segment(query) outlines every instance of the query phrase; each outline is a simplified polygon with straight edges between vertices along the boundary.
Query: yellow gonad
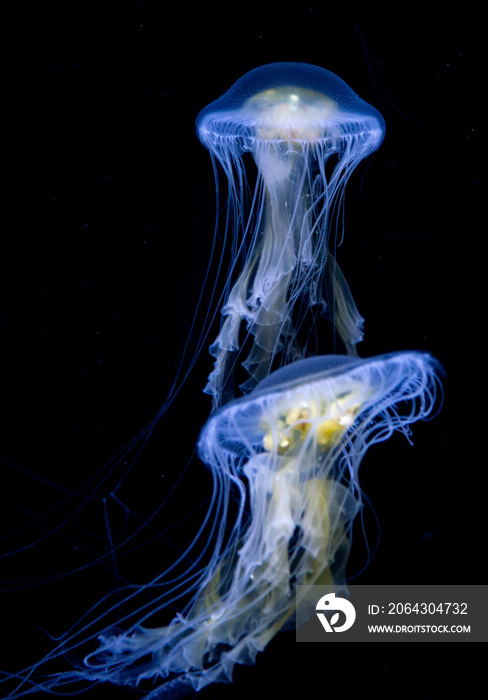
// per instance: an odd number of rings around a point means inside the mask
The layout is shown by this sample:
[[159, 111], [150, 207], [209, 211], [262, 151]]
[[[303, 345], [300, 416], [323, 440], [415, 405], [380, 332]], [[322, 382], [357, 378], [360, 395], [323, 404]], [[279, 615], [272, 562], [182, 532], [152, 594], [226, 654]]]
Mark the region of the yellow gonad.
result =
[[332, 447], [341, 437], [345, 430], [352, 425], [361, 405], [355, 400], [353, 391], [347, 391], [334, 399], [330, 404], [323, 403], [319, 404], [313, 403], [309, 406], [304, 399], [291, 408], [283, 407], [275, 424], [267, 427], [267, 431], [263, 439], [263, 446], [267, 451], [271, 451], [277, 440], [277, 449], [279, 454], [285, 454], [302, 442], [312, 427], [315, 431], [315, 438], [319, 447], [325, 449]]
[[256, 124], [255, 128], [257, 139], [269, 141], [275, 140], [288, 142], [289, 149], [299, 147], [300, 142], [316, 141], [322, 139], [324, 135], [324, 123], [337, 115], [338, 109], [336, 102], [323, 93], [296, 87], [283, 86], [266, 90], [258, 93], [247, 100], [243, 106], [251, 111], [256, 116]]

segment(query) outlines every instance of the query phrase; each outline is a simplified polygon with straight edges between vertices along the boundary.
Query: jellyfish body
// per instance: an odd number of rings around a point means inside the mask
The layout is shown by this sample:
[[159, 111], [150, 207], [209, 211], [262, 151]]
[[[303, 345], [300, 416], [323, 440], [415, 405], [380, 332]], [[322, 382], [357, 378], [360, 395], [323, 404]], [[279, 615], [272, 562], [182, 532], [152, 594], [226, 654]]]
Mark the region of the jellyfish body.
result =
[[[146, 697], [159, 698], [187, 688], [197, 690], [213, 682], [231, 681], [235, 663], [250, 664], [279, 630], [293, 624], [298, 584], [344, 584], [353, 521], [363, 504], [357, 471], [368, 446], [386, 439], [396, 430], [409, 434], [409, 425], [432, 414], [438, 400], [440, 366], [430, 355], [418, 352], [400, 352], [364, 360], [347, 356], [321, 356], [298, 361], [271, 374], [248, 396], [236, 400], [211, 416], [201, 433], [198, 445], [199, 456], [212, 471], [215, 487], [210, 511], [214, 549], [205, 568], [196, 572], [191, 566], [186, 577], [168, 577], [166, 593], [163, 576], [141, 590], [143, 602], [134, 614], [137, 621], [121, 632], [122, 616], [117, 630], [106, 628], [99, 636], [100, 648], [85, 658], [83, 668], [43, 680], [40, 687], [50, 690], [81, 680], [136, 686], [146, 678], [157, 683]], [[166, 626], [153, 626], [150, 619], [186, 593], [191, 597], [185, 609]], [[87, 638], [87, 627], [83, 628], [84, 640], [75, 635], [65, 639], [50, 659], [75, 651]], [[229, 520], [229, 502], [237, 503], [233, 522]], [[152, 590], [159, 594], [150, 604], [145, 597]], [[27, 684], [35, 674], [36, 666], [26, 673]], [[138, 592], [126, 596], [134, 606]]]
[[[306, 310], [329, 314], [348, 354], [355, 354], [355, 346], [362, 338], [363, 323], [345, 279], [328, 247], [331, 228], [338, 224], [344, 187], [352, 171], [361, 160], [378, 148], [384, 136], [384, 122], [379, 112], [358, 97], [344, 81], [325, 69], [301, 63], [274, 63], [250, 71], [219, 99], [201, 111], [197, 120], [197, 131], [200, 139], [221, 166], [228, 180], [227, 228], [234, 242], [220, 332], [210, 350], [216, 361], [205, 390], [214, 397], [214, 407], [234, 396], [230, 379], [243, 342], [240, 333], [244, 323], [251, 340], [251, 347], [243, 364], [249, 376], [241, 387], [246, 394], [273, 369], [276, 355], [284, 365], [304, 356], [303, 342], [297, 342], [297, 334]], [[244, 155], [251, 153], [257, 167], [257, 180], [252, 194], [246, 175]], [[234, 274], [238, 259], [243, 256], [244, 262], [238, 276]]]

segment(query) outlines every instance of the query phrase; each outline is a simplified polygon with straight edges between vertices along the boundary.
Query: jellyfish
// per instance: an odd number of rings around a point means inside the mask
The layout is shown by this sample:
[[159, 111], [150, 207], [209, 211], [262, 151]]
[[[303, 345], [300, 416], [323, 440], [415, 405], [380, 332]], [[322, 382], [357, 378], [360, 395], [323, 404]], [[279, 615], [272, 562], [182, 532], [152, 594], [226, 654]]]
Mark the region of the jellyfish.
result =
[[[344, 276], [337, 263], [329, 242], [331, 231], [339, 227], [346, 182], [359, 162], [378, 148], [384, 136], [384, 121], [379, 112], [356, 95], [344, 81], [328, 70], [308, 64], [284, 62], [261, 66], [244, 75], [224, 95], [201, 111], [196, 122], [199, 139], [209, 149], [213, 162], [220, 164], [228, 182], [225, 238], [232, 237], [231, 263], [225, 290], [220, 332], [209, 350], [216, 360], [205, 390], [214, 397], [214, 408], [233, 398], [233, 372], [240, 355], [246, 352], [243, 334], [247, 333], [250, 347], [242, 364], [246, 372], [240, 389], [247, 394], [275, 368], [304, 357], [307, 342], [296, 339], [302, 326], [307, 333], [306, 313], [329, 315], [347, 354], [356, 355], [355, 345], [362, 339], [363, 322]], [[246, 174], [245, 157], [249, 152], [258, 166], [254, 188]]]
[[[360, 359], [345, 355], [328, 355], [300, 360], [270, 374], [251, 393], [232, 402], [210, 416], [199, 437], [198, 450], [201, 459], [211, 470], [215, 486], [208, 518], [212, 523], [213, 551], [201, 571], [188, 570], [187, 577], [166, 575], [126, 597], [131, 606], [142, 599], [135, 613], [135, 621], [128, 625], [129, 616], [119, 618], [117, 628], [106, 627], [98, 636], [99, 648], [91, 652], [78, 669], [43, 679], [38, 687], [52, 691], [80, 680], [138, 686], [148, 680], [152, 681], [147, 698], [178, 697], [185, 691], [197, 691], [213, 682], [231, 682], [235, 664], [252, 664], [277, 632], [295, 624], [295, 609], [304, 585], [325, 584], [340, 587], [345, 584], [353, 523], [364, 503], [357, 473], [367, 448], [399, 431], [409, 436], [411, 423], [432, 416], [439, 404], [441, 367], [430, 354], [411, 351]], [[66, 638], [48, 659], [73, 653], [94, 636], [85, 625], [79, 633]], [[185, 607], [164, 626], [152, 623], [163, 608], [171, 609], [186, 594], [189, 598]], [[34, 683], [37, 666], [26, 671], [23, 689]], [[150, 604], [146, 597], [150, 591], [159, 593]], [[231, 501], [235, 504], [233, 519], [229, 517]]]

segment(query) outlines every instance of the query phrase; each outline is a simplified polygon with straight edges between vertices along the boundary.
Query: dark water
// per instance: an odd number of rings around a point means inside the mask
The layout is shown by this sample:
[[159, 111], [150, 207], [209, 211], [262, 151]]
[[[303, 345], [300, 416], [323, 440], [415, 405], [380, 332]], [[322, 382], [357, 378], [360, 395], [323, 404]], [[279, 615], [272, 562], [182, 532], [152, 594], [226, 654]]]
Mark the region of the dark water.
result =
[[[140, 441], [110, 472], [101, 469], [153, 419], [171, 388], [190, 330], [212, 243], [215, 211], [214, 181], [208, 154], [198, 141], [193, 126], [197, 112], [253, 67], [277, 60], [302, 61], [330, 68], [383, 113], [388, 130], [381, 150], [355, 171], [346, 192], [345, 239], [337, 254], [366, 322], [362, 356], [406, 349], [428, 350], [446, 369], [444, 408], [433, 422], [413, 426], [413, 448], [400, 436], [370, 450], [361, 468], [360, 479], [381, 527], [376, 555], [356, 583], [483, 583], [485, 540], [485, 336], [487, 182], [479, 18], [467, 9], [431, 20], [409, 5], [408, 17], [373, 5], [332, 15], [324, 6], [265, 12], [248, 7], [237, 14], [216, 6], [158, 8], [156, 3], [120, 4], [115, 11], [85, 6], [41, 7], [5, 23], [14, 38], [6, 62], [3, 192], [0, 283], [3, 420], [0, 431], [2, 531], [1, 569], [6, 668], [14, 669], [47, 653], [53, 644], [40, 627], [56, 637], [104, 595], [128, 579], [139, 584], [162, 571], [198, 528], [210, 483], [206, 469], [191, 457], [193, 446], [210, 410], [210, 399], [200, 392], [211, 367], [207, 340], [190, 378], [137, 457]], [[205, 689], [200, 698], [263, 697], [290, 689], [308, 698], [330, 691], [353, 694], [369, 684], [386, 697], [409, 697], [409, 682], [419, 697], [452, 697], [445, 670], [413, 644], [406, 653], [384, 644], [378, 654], [355, 646], [346, 659], [334, 651], [297, 647], [291, 633], [276, 638], [254, 668], [237, 669], [235, 685]], [[368, 556], [359, 533], [351, 561], [352, 573], [362, 570]], [[136, 690], [97, 688], [90, 697], [138, 697]], [[369, 507], [365, 527], [372, 547], [379, 532]], [[431, 671], [431, 684], [413, 685], [419, 665]], [[189, 341], [190, 356], [200, 339], [201, 313]], [[150, 519], [166, 497], [164, 508]]]

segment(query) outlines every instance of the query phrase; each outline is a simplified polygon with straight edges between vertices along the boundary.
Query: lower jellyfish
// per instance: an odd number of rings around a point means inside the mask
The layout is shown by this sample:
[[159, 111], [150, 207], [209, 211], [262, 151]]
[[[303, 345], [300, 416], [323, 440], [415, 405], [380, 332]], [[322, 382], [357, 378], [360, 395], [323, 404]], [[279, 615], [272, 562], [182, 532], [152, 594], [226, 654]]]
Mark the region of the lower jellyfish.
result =
[[[305, 315], [328, 314], [348, 354], [356, 355], [355, 346], [362, 338], [363, 320], [357, 309], [347, 282], [329, 248], [338, 238], [345, 184], [359, 162], [378, 148], [384, 136], [384, 121], [378, 111], [357, 96], [347, 84], [331, 72], [309, 64], [284, 62], [262, 66], [247, 73], [224, 95], [201, 111], [197, 119], [198, 136], [225, 173], [228, 183], [225, 236], [232, 239], [231, 263], [225, 291], [220, 332], [210, 350], [216, 361], [205, 391], [214, 397], [214, 408], [234, 397], [233, 368], [242, 353], [247, 377], [241, 387], [246, 394], [273, 369], [303, 357], [306, 341], [297, 339], [300, 329], [310, 332]], [[246, 175], [245, 154], [251, 154], [257, 167], [257, 177], [254, 187]], [[249, 349], [243, 348], [243, 334], [248, 331]], [[243, 261], [237, 275], [238, 261]]]
[[[200, 458], [212, 471], [215, 487], [208, 517], [212, 523], [214, 549], [205, 567], [196, 572], [191, 566], [184, 578], [169, 571], [141, 590], [127, 594], [126, 601], [133, 605], [142, 597], [134, 616], [121, 617], [117, 629], [106, 627], [98, 636], [100, 648], [86, 656], [79, 669], [37, 680], [39, 664], [26, 670], [14, 698], [36, 688], [54, 692], [79, 680], [137, 686], [149, 679], [155, 684], [145, 697], [154, 699], [200, 689], [211, 683], [231, 681], [235, 664], [251, 664], [278, 631], [295, 624], [296, 586], [302, 584], [345, 584], [353, 521], [363, 505], [357, 470], [369, 445], [386, 440], [397, 430], [409, 436], [411, 423], [429, 417], [438, 405], [441, 367], [428, 353], [399, 352], [367, 359], [338, 356], [320, 356], [299, 361], [272, 373], [247, 396], [236, 400], [211, 416], [201, 433], [198, 444]], [[81, 631], [65, 637], [45, 662], [76, 651], [95, 636], [86, 624]], [[153, 617], [186, 595], [190, 598], [185, 608], [165, 626], [155, 625]], [[234, 519], [229, 521], [230, 500], [236, 503]], [[157, 598], [148, 604], [145, 594], [157, 590]], [[103, 613], [95, 622], [103, 626]]]

